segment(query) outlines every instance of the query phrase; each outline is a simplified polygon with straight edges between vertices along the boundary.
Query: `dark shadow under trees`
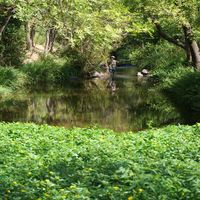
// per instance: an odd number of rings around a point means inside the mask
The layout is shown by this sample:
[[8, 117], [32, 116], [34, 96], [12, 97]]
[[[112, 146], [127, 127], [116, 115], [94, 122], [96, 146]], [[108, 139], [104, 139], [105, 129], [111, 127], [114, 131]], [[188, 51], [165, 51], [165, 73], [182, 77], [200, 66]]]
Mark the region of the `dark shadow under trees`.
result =
[[164, 91], [165, 94], [177, 109], [179, 112], [185, 123], [189, 124], [193, 124], [197, 122], [200, 122], [200, 72], [192, 72], [188, 74], [179, 79], [168, 89]]

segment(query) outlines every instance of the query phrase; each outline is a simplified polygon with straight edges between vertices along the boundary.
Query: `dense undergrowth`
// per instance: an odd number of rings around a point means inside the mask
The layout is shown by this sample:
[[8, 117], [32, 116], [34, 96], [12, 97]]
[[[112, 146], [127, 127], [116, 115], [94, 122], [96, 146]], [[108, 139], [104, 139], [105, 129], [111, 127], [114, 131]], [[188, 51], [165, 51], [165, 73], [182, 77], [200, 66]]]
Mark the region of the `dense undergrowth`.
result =
[[33, 124], [10, 124], [0, 123], [1, 148], [0, 153], [0, 198], [5, 199], [21, 200], [28, 199], [57, 199], [67, 199], [72, 200], [76, 199], [129, 200], [156, 200], [163, 199], [167, 200], [176, 199], [200, 199], [200, 172], [199, 168], [200, 156], [200, 125], [188, 126], [171, 126], [161, 129], [148, 130], [134, 134], [132, 133], [118, 133], [108, 130], [92, 128], [79, 129], [81, 128], [68, 129], [52, 127], [46, 125], [40, 126]]
[[34, 85], [35, 86], [42, 84], [42, 85], [55, 84], [59, 84], [61, 85], [67, 82], [70, 76], [77, 76], [81, 74], [81, 71], [77, 68], [73, 64], [68, 58], [57, 58], [57, 59], [49, 57], [45, 57], [41, 60], [28, 64], [23, 65], [19, 70], [23, 72], [28, 78], [28, 80], [27, 85], [30, 87]]
[[175, 81], [174, 82], [171, 87], [165, 89], [164, 92], [167, 97], [168, 97], [178, 110], [179, 112], [183, 117], [185, 121], [186, 122], [192, 124], [200, 121], [200, 72], [191, 72], [186, 74], [185, 74]]
[[0, 94], [8, 94], [12, 92], [21, 90], [26, 89], [32, 89], [39, 86], [58, 85], [62, 85], [66, 83], [69, 79], [70, 76], [78, 76], [81, 74], [81, 70], [80, 70], [75, 66], [73, 66], [73, 64], [70, 60], [63, 58], [57, 59], [49, 57], [45, 57], [47, 58], [42, 58], [41, 60], [31, 63], [22, 65], [22, 66], [17, 68], [15, 67], [0, 67]]
[[180, 78], [189, 73], [195, 72], [192, 66], [187, 64], [185, 60], [186, 60], [185, 55], [183, 50], [176, 47], [175, 46], [163, 41], [160, 41], [155, 44], [147, 43], [144, 48], [139, 48], [135, 50], [132, 51], [129, 55], [130, 60], [136, 64], [140, 70], [144, 68], [145, 68], [151, 71], [151, 75], [160, 83], [157, 86], [161, 89], [170, 87]]

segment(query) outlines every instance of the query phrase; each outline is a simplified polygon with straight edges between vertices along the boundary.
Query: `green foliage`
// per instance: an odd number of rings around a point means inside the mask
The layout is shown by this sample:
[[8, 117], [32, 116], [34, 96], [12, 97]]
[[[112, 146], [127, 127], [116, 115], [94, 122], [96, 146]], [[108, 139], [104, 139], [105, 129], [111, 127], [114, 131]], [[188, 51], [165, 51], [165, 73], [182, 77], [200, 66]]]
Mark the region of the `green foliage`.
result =
[[168, 89], [165, 89], [167, 97], [168, 96], [169, 97], [173, 104], [177, 105], [176, 106], [179, 110], [182, 115], [185, 116], [185, 120], [189, 122], [193, 123], [200, 120], [200, 72], [190, 72], [192, 73], [187, 73], [183, 74], [180, 78], [175, 80]]
[[161, 40], [156, 43], [147, 43], [143, 46], [145, 47], [140, 47], [133, 49], [133, 51], [129, 53], [129, 58], [133, 64], [135, 64], [139, 69], [137, 70], [143, 70], [141, 69], [145, 68], [151, 71], [151, 75], [155, 78], [153, 79], [159, 81], [159, 87], [162, 88], [166, 88], [171, 86], [175, 81], [188, 73], [192, 72], [193, 70], [191, 66], [187, 66], [186, 63], [185, 59], [184, 52], [182, 49], [178, 49], [173, 45], [169, 44], [168, 42], [164, 41]]
[[10, 88], [3, 86], [0, 85], [0, 96], [3, 97], [4, 97], [11, 94], [12, 92], [12, 90]]
[[159, 69], [159, 68], [154, 71], [153, 70], [153, 75], [155, 75], [155, 77], [159, 82], [160, 85], [158, 86], [161, 88], [166, 88], [164, 89], [171, 87], [176, 81], [180, 79], [184, 76], [194, 71], [193, 70], [191, 67], [188, 67], [182, 65], [182, 64], [178, 63], [175, 64], [171, 66], [169, 65], [163, 66], [163, 67]]
[[40, 86], [55, 85], [60, 85], [64, 84], [68, 81], [70, 76], [79, 76], [81, 72], [79, 68], [75, 68], [71, 63], [73, 62], [68, 58], [57, 59], [50, 57], [44, 57], [40, 59], [40, 60], [33, 63], [25, 64], [19, 68], [7, 67], [0, 67], [0, 85], [1, 89], [0, 91], [1, 95], [14, 91], [26, 88], [34, 88], [40, 85]]
[[163, 25], [167, 28], [167, 27], [175, 32], [181, 29], [183, 24], [184, 25], [191, 24], [194, 29], [198, 29], [199, 25], [200, 25], [198, 20], [199, 18], [199, 7], [200, 5], [198, 0], [185, 0], [181, 1], [173, 0], [160, 0], [156, 1], [152, 0], [134, 0], [136, 1], [128, 0], [123, 0], [123, 1], [129, 8], [134, 14], [135, 18], [134, 21], [141, 25], [142, 22], [143, 24], [143, 29], [147, 24], [150, 26], [146, 26], [150, 29], [151, 25], [149, 24], [152, 23], [152, 25], [155, 21]]
[[33, 86], [40, 85], [40, 84], [44, 85], [51, 84], [61, 84], [67, 81], [70, 76], [79, 74], [79, 71], [74, 68], [71, 64], [69, 58], [68, 60], [60, 59], [54, 59], [51, 57], [43, 57], [45, 58], [41, 58], [41, 60], [37, 61], [36, 62], [23, 65], [20, 69], [23, 73], [27, 75], [28, 79], [27, 85], [32, 87]]
[[[16, 19], [11, 19], [5, 30], [2, 35], [2, 37], [0, 41], [0, 65], [5, 66], [17, 66], [21, 65], [25, 56], [25, 33], [23, 29], [22, 30], [22, 25], [20, 21]], [[5, 17], [4, 17], [0, 15], [0, 23], [5, 20]]]
[[21, 72], [17, 69], [10, 67], [0, 67], [0, 85], [3, 87], [7, 87], [11, 89], [12, 90], [14, 90], [19, 89], [23, 87], [27, 80], [27, 79], [26, 75]]
[[[193, 70], [191, 66], [187, 66], [185, 62], [184, 50], [178, 49], [175, 46], [163, 41], [158, 42], [156, 45], [152, 44], [147, 45], [143, 51], [142, 56], [140, 56], [139, 60], [140, 60], [140, 68], [147, 68], [152, 71], [151, 72], [153, 76], [155, 76], [159, 82], [160, 89], [161, 88], [165, 88], [169, 87], [177, 80], [188, 73], [192, 72]], [[145, 57], [145, 59], [140, 59], [140, 58]]]
[[70, 47], [62, 49], [61, 54], [60, 52], [60, 56], [66, 58], [68, 60], [69, 64], [70, 65], [74, 67], [75, 69], [76, 70], [82, 72], [87, 63], [85, 55], [80, 53], [80, 52], [73, 48]]
[[[55, 2], [55, 6], [51, 8], [52, 10], [51, 14], [58, 16], [56, 17], [52, 16], [56, 25], [59, 34], [67, 41], [67, 45], [74, 49], [87, 61], [87, 65], [100, 62], [104, 56], [107, 56], [110, 51], [121, 41], [123, 33], [128, 24], [129, 19], [127, 10], [120, 1], [110, 0], [104, 0], [100, 1], [96, 0], [92, 1], [80, 1], [63, 2], [58, 5]], [[68, 12], [64, 12], [64, 10], [68, 10]]]
[[58, 200], [65, 199], [73, 200], [78, 199], [127, 200], [128, 199], [144, 200], [164, 199], [168, 200], [175, 199], [183, 200], [188, 199], [193, 199], [198, 200], [200, 188], [199, 181], [200, 174], [199, 165], [200, 125], [196, 125], [192, 127], [186, 126], [170, 126], [162, 129], [154, 130], [150, 130], [136, 134], [130, 133], [119, 134], [112, 131], [93, 128], [84, 129], [76, 128], [67, 130], [63, 128], [50, 127], [45, 125], [39, 126], [32, 124], [10, 124], [0, 123], [1, 148], [0, 155], [0, 175], [1, 179], [0, 196], [4, 198], [16, 200], [25, 199], [54, 199]]
[[107, 56], [110, 51], [117, 45], [118, 45], [123, 37], [124, 32], [129, 22], [128, 11], [121, 1], [107, 0], [97, 1], [99, 0], [87, 1], [78, 0], [76, 1], [53, 1], [49, 0], [45, 1], [36, 0], [29, 2], [22, 0], [18, 0], [14, 2], [11, 0], [6, 3], [10, 5], [17, 7], [14, 16], [18, 19], [24, 22], [28, 22], [37, 27], [37, 30], [42, 30], [44, 34], [47, 29], [52, 28], [56, 30], [56, 34], [60, 41], [60, 45], [65, 48], [66, 46], [72, 48], [88, 61], [87, 66], [91, 63], [98, 63], [102, 61], [102, 57]]
[[168, 43], [164, 41], [160, 41], [156, 43], [147, 43], [142, 49], [141, 47], [137, 49], [136, 50], [136, 54], [134, 50], [129, 56], [134, 63], [140, 68], [159, 69], [165, 67], [172, 68], [174, 65], [179, 64], [184, 64], [185, 59], [183, 50], [179, 49], [178, 50], [175, 46]]
[[[158, 39], [157, 35], [152, 36], [152, 34], [144, 33], [142, 33], [135, 35], [133, 33], [129, 33], [123, 40], [121, 46], [115, 51], [115, 55], [116, 53], [118, 59], [127, 60], [130, 62], [130, 61], [134, 64], [140, 64], [140, 59], [142, 59], [138, 56], [142, 56], [140, 55], [144, 54], [144, 47], [146, 50], [148, 45], [149, 47], [149, 44], [153, 44], [152, 45], [157, 43]], [[144, 56], [143, 60], [145, 58]]]
[[[187, 56], [186, 56], [189, 63], [192, 61], [193, 65], [198, 69], [197, 59], [198, 61], [198, 52], [192, 55], [192, 51], [196, 51], [192, 46], [192, 40], [198, 47], [198, 43], [200, 34], [199, 30], [200, 26], [199, 19], [199, 7], [200, 5], [198, 0], [185, 0], [181, 1], [175, 0], [160, 0], [156, 1], [152, 0], [140, 0], [134, 1], [128, 0], [124, 0], [125, 4], [133, 14], [133, 24], [135, 24], [135, 29], [133, 28], [132, 32], [137, 36], [140, 32], [145, 33], [158, 33], [159, 37], [174, 45], [176, 45], [177, 49], [180, 48], [185, 51], [185, 55], [187, 50]], [[142, 30], [138, 33], [138, 26]], [[189, 59], [189, 53], [192, 56]]]

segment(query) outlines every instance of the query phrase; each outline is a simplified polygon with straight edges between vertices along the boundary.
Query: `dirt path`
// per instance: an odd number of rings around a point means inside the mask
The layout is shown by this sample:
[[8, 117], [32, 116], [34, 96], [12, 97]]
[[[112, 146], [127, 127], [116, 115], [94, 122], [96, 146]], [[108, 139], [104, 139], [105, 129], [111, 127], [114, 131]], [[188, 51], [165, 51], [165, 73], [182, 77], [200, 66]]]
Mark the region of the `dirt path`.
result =
[[40, 57], [44, 52], [44, 46], [42, 45], [38, 45], [38, 43], [35, 47], [34, 51], [31, 53], [32, 52], [27, 52], [26, 55], [26, 59], [24, 60], [24, 64], [29, 63], [35, 62], [36, 61], [40, 59]]

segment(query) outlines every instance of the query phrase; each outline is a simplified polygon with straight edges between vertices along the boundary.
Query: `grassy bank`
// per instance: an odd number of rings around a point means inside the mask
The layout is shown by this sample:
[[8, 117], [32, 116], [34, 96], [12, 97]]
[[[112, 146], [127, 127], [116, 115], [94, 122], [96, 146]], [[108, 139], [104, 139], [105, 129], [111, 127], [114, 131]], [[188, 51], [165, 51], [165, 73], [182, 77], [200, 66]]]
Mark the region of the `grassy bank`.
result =
[[200, 199], [200, 175], [199, 164], [200, 160], [199, 156], [200, 152], [199, 148], [200, 144], [200, 125], [191, 126], [169, 126], [162, 129], [150, 130], [134, 134], [132, 133], [117, 133], [107, 130], [101, 130], [94, 128], [82, 129], [78, 128], [70, 129], [51, 127], [45, 125], [41, 126], [30, 124], [10, 124], [0, 123], [0, 135], [1, 139], [0, 144], [0, 198], [5, 199], [22, 200], [26, 199], [33, 200], [54, 199], [58, 200], [65, 199], [73, 200], [78, 199], [82, 200], [86, 199], [119, 200], [146, 200], [163, 199], [167, 200], [176, 199]]
[[39, 86], [58, 85], [62, 85], [66, 83], [69, 79], [70, 76], [80, 76], [81, 72], [81, 70], [77, 67], [73, 65], [72, 61], [66, 58], [67, 59], [61, 58], [63, 59], [57, 59], [49, 57], [45, 57], [47, 58], [42, 58], [42, 59], [32, 63], [22, 65], [22, 66], [17, 68], [13, 67], [0, 67], [0, 95], [8, 94], [14, 91], [18, 91], [24, 89], [34, 88]]

